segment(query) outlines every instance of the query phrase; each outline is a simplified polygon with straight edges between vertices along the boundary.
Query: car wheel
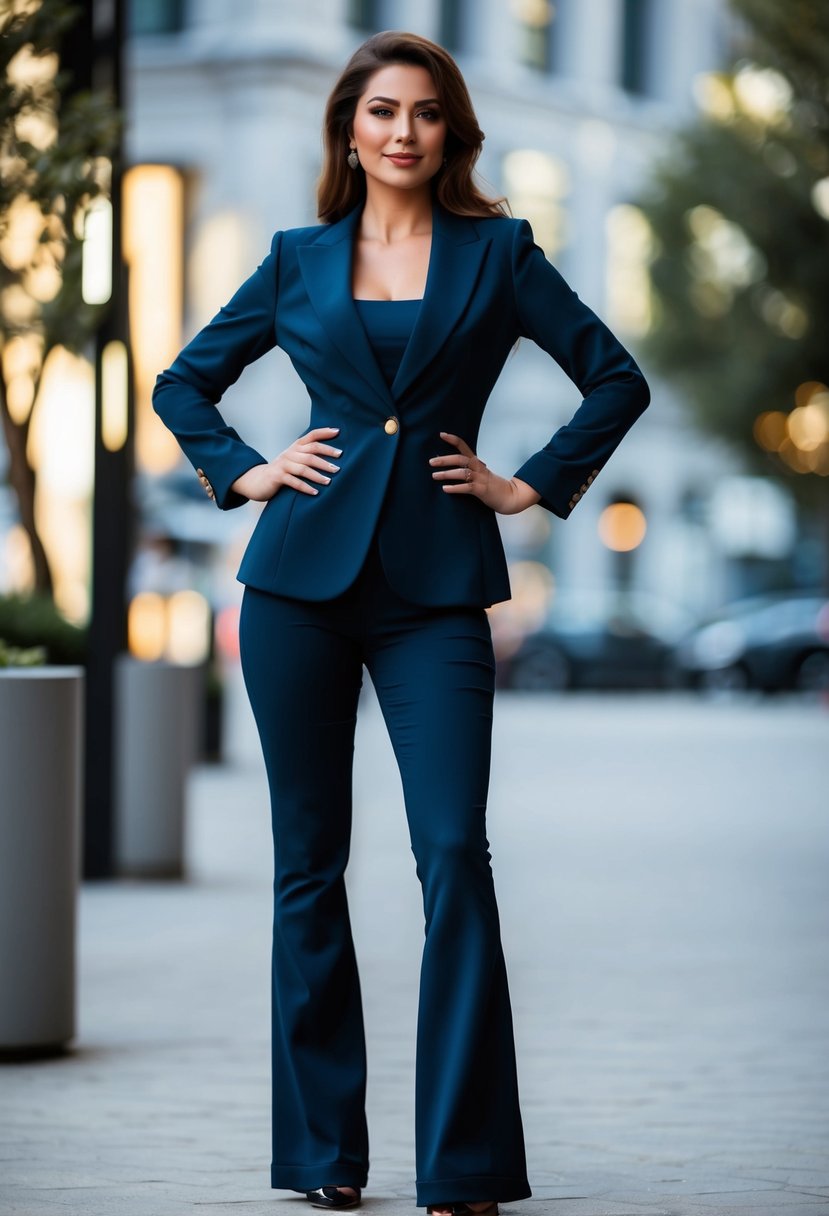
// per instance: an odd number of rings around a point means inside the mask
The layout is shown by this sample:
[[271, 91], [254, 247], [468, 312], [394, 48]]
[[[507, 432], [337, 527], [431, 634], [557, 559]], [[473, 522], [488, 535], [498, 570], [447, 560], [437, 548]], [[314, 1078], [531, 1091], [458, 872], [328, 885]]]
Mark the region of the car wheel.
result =
[[820, 692], [829, 690], [829, 651], [814, 651], [801, 658], [795, 673], [794, 685], [797, 691], [808, 692]]
[[552, 648], [546, 648], [523, 656], [515, 662], [512, 683], [514, 688], [532, 691], [563, 691], [572, 685], [572, 673], [570, 664], [562, 651]]

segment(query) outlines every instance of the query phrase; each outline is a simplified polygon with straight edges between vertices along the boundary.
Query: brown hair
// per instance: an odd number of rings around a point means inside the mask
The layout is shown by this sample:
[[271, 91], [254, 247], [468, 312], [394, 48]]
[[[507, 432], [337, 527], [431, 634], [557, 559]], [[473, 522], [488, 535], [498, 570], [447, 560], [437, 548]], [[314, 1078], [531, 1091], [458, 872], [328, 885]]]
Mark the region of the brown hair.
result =
[[353, 171], [346, 162], [349, 149], [348, 127], [352, 124], [358, 99], [365, 91], [369, 78], [379, 69], [392, 63], [416, 64], [430, 71], [448, 126], [445, 148], [446, 163], [432, 178], [433, 193], [444, 207], [457, 214], [486, 217], [508, 214], [505, 195], [498, 199], [489, 198], [480, 191], [474, 181], [474, 166], [481, 152], [484, 132], [479, 128], [464, 79], [452, 56], [441, 46], [420, 35], [403, 31], [388, 30], [376, 33], [364, 41], [352, 55], [332, 89], [326, 105], [323, 130], [324, 151], [322, 168], [316, 187], [318, 217], [324, 223], [335, 223], [366, 196], [365, 171], [360, 167]]

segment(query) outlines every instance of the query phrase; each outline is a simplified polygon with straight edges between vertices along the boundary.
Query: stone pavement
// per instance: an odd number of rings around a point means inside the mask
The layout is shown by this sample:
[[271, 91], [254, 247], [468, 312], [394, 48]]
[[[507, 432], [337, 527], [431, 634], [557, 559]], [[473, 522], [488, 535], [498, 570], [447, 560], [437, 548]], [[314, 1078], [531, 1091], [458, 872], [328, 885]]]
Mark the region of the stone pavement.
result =
[[[488, 826], [512, 996], [532, 1198], [501, 1209], [530, 1216], [731, 1216], [829, 1213], [829, 798], [829, 707], [809, 701], [699, 701], [684, 695], [538, 697], [499, 693]], [[188, 803], [188, 882], [84, 884], [79, 907], [79, 1033], [73, 1053], [58, 1060], [0, 1066], [0, 1212], [41, 1216], [173, 1216], [185, 1212], [262, 1214], [311, 1212], [302, 1196], [270, 1189], [269, 971], [272, 859], [265, 781], [242, 700], [234, 710], [233, 764], [193, 772]], [[397, 772], [368, 680], [356, 741], [354, 839], [347, 879], [364, 997], [369, 1054], [368, 1107], [371, 1160], [363, 1211], [414, 1216], [413, 1066], [422, 913]]]

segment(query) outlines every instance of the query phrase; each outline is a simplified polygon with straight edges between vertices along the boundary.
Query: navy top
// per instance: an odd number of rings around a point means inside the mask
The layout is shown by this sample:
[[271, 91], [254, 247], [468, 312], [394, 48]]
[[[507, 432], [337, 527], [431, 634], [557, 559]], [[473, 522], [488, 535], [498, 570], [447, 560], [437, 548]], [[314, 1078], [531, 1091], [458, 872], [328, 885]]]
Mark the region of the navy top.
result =
[[416, 319], [421, 299], [383, 300], [354, 298], [354, 303], [380, 367], [390, 387], [396, 374]]

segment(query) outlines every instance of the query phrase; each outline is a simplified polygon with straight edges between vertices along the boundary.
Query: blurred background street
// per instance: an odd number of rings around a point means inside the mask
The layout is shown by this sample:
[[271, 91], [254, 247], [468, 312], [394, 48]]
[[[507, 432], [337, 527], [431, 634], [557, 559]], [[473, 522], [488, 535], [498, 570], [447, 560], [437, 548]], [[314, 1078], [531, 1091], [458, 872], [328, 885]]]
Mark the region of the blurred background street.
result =
[[[825, 947], [829, 916], [829, 835], [826, 824], [827, 710], [813, 704], [717, 701], [706, 706], [687, 696], [551, 697], [505, 693], [498, 696], [489, 832], [512, 995], [532, 1199], [504, 1208], [564, 1216], [698, 1216], [829, 1212], [829, 983]], [[266, 787], [241, 703], [236, 764], [196, 768], [188, 787], [188, 883], [87, 884], [81, 898], [79, 1043], [68, 1059], [7, 1065], [2, 1077], [0, 1210], [8, 1213], [176, 1216], [183, 1211], [299, 1211], [305, 1198], [269, 1188], [270, 1119], [269, 996], [271, 850]], [[422, 914], [396, 768], [370, 683], [361, 708], [356, 746], [354, 843], [347, 879], [368, 1026], [370, 1168], [364, 1208], [385, 1213], [414, 1212], [413, 1067]]]

